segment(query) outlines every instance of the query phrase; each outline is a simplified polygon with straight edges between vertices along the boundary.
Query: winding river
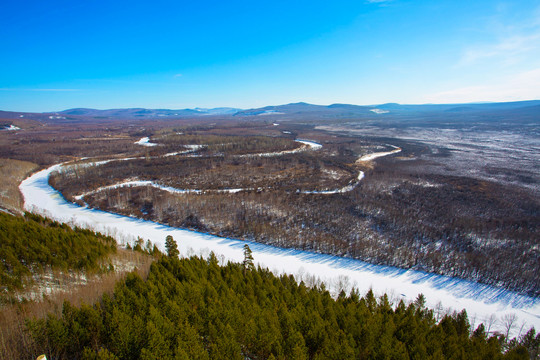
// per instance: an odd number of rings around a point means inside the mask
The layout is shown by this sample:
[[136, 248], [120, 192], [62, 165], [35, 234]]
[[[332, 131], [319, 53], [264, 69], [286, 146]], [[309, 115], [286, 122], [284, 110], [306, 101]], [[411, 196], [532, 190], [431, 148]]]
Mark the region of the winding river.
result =
[[[504, 332], [504, 319], [512, 315], [516, 315], [515, 327], [511, 333], [518, 335], [520, 327], [526, 332], [531, 325], [540, 330], [540, 299], [526, 296], [502, 289], [459, 279], [422, 272], [370, 264], [362, 261], [304, 251], [279, 248], [251, 242], [247, 242], [252, 250], [256, 263], [275, 272], [292, 274], [308, 283], [316, 278], [325, 283], [327, 289], [335, 293], [343, 288], [347, 291], [353, 286], [363, 293], [371, 289], [379, 296], [386, 292], [392, 300], [412, 301], [421, 293], [425, 295], [428, 307], [435, 308], [436, 313], [454, 310], [466, 309], [472, 326], [477, 326], [481, 321], [491, 325], [491, 331], [496, 330]], [[182, 256], [201, 254], [206, 257], [212, 250], [221, 260], [242, 261], [242, 248], [246, 241], [220, 237], [171, 227], [152, 222], [79, 206], [65, 200], [63, 196], [48, 184], [48, 179], [51, 173], [62, 168], [59, 164], [34, 174], [20, 184], [20, 190], [24, 197], [26, 210], [45, 215], [56, 220], [102, 232], [117, 238], [119, 242], [132, 242], [138, 237], [150, 240], [163, 250], [166, 235], [172, 235], [179, 245], [179, 249]]]

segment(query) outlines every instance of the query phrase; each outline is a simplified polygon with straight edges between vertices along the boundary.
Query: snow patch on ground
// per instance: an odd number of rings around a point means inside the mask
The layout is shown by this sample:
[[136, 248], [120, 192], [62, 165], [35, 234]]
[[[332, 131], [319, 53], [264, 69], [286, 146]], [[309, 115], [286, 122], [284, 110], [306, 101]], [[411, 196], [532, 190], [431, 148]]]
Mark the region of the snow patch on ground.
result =
[[411, 184], [418, 186], [420, 186], [426, 188], [438, 188], [442, 186], [441, 184], [434, 183], [427, 181], [417, 181], [419, 182], [414, 182]]
[[324, 174], [328, 175], [331, 179], [336, 180], [340, 180], [343, 176], [343, 175], [334, 170], [330, 170], [326, 168], [323, 168], [322, 171]]
[[149, 137], [144, 137], [142, 138], [136, 142], [134, 144], [151, 147], [156, 146], [159, 144], [149, 142], [151, 141]]
[[294, 141], [296, 141], [308, 146], [312, 150], [317, 150], [323, 147], [322, 146], [322, 145], [313, 141], [300, 139], [298, 139]]
[[394, 148], [396, 149], [388, 152], [380, 152], [369, 154], [367, 154], [359, 158], [356, 162], [362, 162], [371, 161], [377, 158], [382, 157], [401, 152], [403, 150], [400, 148], [392, 145], [388, 145]]
[[15, 131], [20, 130], [22, 129], [12, 124], [8, 126], [7, 125], [3, 128], [0, 130], [9, 131]]

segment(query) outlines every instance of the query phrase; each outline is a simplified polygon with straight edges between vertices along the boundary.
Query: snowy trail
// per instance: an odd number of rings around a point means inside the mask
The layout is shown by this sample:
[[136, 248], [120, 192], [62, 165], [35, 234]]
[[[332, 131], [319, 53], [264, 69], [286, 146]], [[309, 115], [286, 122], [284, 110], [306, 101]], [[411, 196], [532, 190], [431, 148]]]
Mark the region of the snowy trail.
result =
[[361, 157], [356, 161], [357, 163], [371, 161], [377, 158], [386, 156], [398, 153], [402, 151], [402, 149], [393, 145], [387, 145], [392, 147], [396, 150], [394, 150], [387, 152], [379, 152], [365, 155]]
[[[308, 275], [314, 275], [326, 283], [328, 289], [336, 291], [338, 282], [347, 282], [363, 293], [372, 288], [376, 294], [386, 293], [412, 302], [420, 292], [426, 296], [428, 306], [435, 308], [439, 301], [444, 308], [451, 308], [457, 310], [466, 309], [470, 319], [475, 319], [476, 323], [485, 322], [494, 314], [499, 320], [491, 329], [503, 330], [502, 318], [508, 314], [516, 314], [518, 327], [525, 323], [524, 329], [534, 326], [540, 330], [540, 299], [521, 295], [502, 289], [479, 284], [469, 281], [426, 273], [383, 266], [374, 265], [361, 261], [297, 250], [284, 249], [256, 243], [247, 242], [253, 251], [253, 255], [257, 263], [277, 273], [300, 274], [305, 280]], [[40, 213], [60, 221], [106, 233], [120, 239], [133, 240], [140, 236], [144, 239], [149, 239], [164, 251], [164, 238], [170, 234], [177, 240], [181, 254], [207, 254], [211, 251], [233, 261], [242, 261], [242, 248], [246, 241], [224, 238], [170, 227], [151, 222], [78, 206], [66, 201], [61, 194], [48, 185], [48, 179], [51, 172], [59, 169], [61, 165], [56, 165], [32, 175], [21, 183], [20, 188], [25, 200], [25, 210]]]

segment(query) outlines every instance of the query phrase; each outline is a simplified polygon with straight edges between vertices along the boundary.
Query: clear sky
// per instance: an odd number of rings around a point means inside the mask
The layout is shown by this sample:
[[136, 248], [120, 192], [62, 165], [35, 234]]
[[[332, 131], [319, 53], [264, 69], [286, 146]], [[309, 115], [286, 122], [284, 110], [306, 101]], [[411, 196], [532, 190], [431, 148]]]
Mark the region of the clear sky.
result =
[[401, 103], [444, 103], [540, 99], [540, 0], [497, 1], [489, 0], [345, 0], [173, 1], [56, 0], [46, 1], [1, 0], [0, 9], [0, 109], [18, 111], [53, 111], [76, 107], [109, 108], [137, 107], [158, 108], [218, 107], [225, 106], [247, 108], [301, 101], [319, 104], [344, 103], [358, 104]]

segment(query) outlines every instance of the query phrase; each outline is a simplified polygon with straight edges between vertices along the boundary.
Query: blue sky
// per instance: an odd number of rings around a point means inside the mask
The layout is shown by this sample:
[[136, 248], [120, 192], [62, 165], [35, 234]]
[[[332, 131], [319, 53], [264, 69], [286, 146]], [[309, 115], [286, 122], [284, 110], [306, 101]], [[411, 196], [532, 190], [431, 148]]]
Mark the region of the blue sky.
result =
[[22, 1], [3, 0], [0, 6], [0, 109], [18, 111], [53, 111], [76, 107], [109, 108], [137, 107], [158, 108], [216, 107], [227, 106], [246, 108], [302, 101], [320, 104], [343, 103], [359, 104], [400, 103], [444, 103], [540, 99], [540, 0], [500, 1], [425, 0], [289, 1], [142, 1], [122, 2], [94, 0], [84, 1]]

